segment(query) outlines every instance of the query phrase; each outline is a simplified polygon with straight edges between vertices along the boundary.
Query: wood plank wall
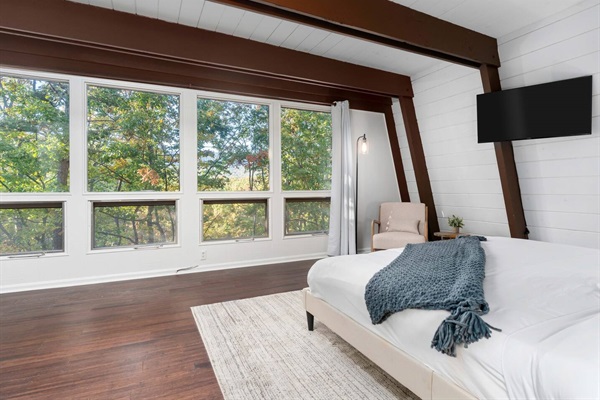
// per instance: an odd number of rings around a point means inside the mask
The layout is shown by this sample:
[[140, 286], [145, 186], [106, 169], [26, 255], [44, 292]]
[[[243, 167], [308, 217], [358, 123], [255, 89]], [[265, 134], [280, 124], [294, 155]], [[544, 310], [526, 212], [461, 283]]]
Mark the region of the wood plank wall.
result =
[[[599, 62], [600, 58], [599, 9], [598, 2], [591, 0], [499, 39], [499, 47], [502, 64], [500, 70], [502, 89], [507, 89], [593, 74], [593, 136], [547, 139], [513, 142], [526, 219], [531, 239], [596, 247], [600, 246], [600, 161]], [[479, 71], [443, 62], [438, 66], [412, 77], [415, 106], [441, 230], [447, 228], [446, 219], [441, 215], [457, 214], [465, 218], [465, 231], [489, 235], [510, 236], [496, 161], [492, 144], [477, 144], [476, 113], [476, 95], [483, 92]], [[403, 125], [398, 114], [396, 122], [411, 201], [419, 201]]]
[[513, 144], [526, 220], [531, 233], [530, 239], [582, 245], [589, 247], [600, 247], [600, 83], [600, 34], [599, 30], [600, 8], [597, 0], [584, 2], [566, 11], [498, 39], [502, 66], [499, 71], [503, 90], [588, 75], [593, 75], [593, 103], [592, 136], [519, 141]]
[[[475, 96], [483, 92], [479, 71], [447, 63], [413, 77], [414, 100], [422, 138], [440, 229], [449, 229], [445, 216], [455, 214], [465, 218], [465, 232], [474, 232], [489, 235], [510, 236], [493, 144], [477, 144]], [[411, 169], [406, 165], [408, 183], [412, 201], [417, 200]], [[400, 137], [403, 160], [407, 160], [404, 153], [409, 152], [405, 138]], [[399, 132], [404, 130], [398, 126]]]

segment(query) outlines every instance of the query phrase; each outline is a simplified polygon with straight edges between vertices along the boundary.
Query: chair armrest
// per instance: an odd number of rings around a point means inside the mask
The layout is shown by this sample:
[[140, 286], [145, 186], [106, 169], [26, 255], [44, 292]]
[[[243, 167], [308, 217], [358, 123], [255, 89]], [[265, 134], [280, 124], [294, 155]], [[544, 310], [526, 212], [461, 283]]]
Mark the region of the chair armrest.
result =
[[428, 208], [429, 207], [425, 206], [425, 219], [424, 234], [425, 242], [427, 242], [429, 241], [428, 224]]
[[375, 227], [376, 223], [378, 225], [378, 229], [377, 233], [379, 233], [380, 228], [381, 224], [379, 220], [372, 220], [371, 227], [371, 235], [375, 234]]
[[373, 246], [373, 237], [375, 233], [375, 224], [379, 225], [377, 230], [379, 234], [381, 224], [379, 220], [372, 220], [371, 227], [371, 252], [373, 252], [375, 250]]

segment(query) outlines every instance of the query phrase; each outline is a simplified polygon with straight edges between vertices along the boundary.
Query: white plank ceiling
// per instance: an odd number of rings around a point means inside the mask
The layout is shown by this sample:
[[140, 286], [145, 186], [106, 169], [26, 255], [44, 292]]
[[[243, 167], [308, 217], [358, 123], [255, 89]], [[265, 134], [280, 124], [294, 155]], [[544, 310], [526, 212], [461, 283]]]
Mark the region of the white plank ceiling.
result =
[[[204, 0], [69, 0], [76, 2], [101, 7], [231, 35], [347, 62], [411, 76], [418, 74], [433, 67], [442, 62], [438, 60], [330, 32]], [[500, 37], [581, 2], [581, 0], [465, 0], [391, 0], [397, 3], [493, 37]]]

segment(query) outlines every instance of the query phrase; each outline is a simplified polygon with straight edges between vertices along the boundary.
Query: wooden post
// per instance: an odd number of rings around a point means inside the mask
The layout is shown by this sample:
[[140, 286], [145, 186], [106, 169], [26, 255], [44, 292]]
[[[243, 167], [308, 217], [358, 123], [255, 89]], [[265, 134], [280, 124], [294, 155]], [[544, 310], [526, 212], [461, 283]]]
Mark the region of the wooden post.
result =
[[410, 202], [410, 198], [405, 173], [402, 162], [401, 154], [393, 112], [391, 104], [384, 112], [388, 135], [393, 160], [395, 169], [397, 182], [400, 194], [401, 202]]
[[410, 152], [420, 199], [428, 208], [429, 240], [435, 240], [433, 233], [439, 230], [439, 225], [433, 197], [425, 158], [413, 101], [412, 97], [406, 97], [404, 96], [399, 98], [403, 118]]
[[[526, 224], [517, 172], [514, 157], [514, 153], [511, 141], [504, 142], [495, 142], [494, 145], [504, 200], [511, 237], [518, 238], [527, 239], [529, 234]], [[497, 67], [483, 64], [480, 69], [483, 87], [485, 93], [495, 92], [501, 90], [501, 86]]]

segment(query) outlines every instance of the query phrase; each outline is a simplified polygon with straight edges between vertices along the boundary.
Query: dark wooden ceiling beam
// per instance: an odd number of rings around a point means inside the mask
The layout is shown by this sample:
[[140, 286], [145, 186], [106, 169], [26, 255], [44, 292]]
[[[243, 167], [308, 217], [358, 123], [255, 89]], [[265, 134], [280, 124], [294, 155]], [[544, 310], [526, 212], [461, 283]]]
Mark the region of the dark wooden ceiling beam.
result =
[[390, 106], [385, 109], [384, 113], [387, 130], [395, 171], [397, 183], [399, 190], [400, 198], [402, 202], [410, 202], [410, 196], [409, 192], [402, 160], [401, 152], [395, 122], [392, 106], [390, 103]]
[[408, 144], [415, 176], [420, 202], [426, 204], [428, 209], [428, 228], [429, 240], [437, 240], [434, 236], [434, 232], [439, 231], [439, 224], [433, 196], [424, 152], [413, 100], [411, 97], [400, 97], [399, 101], [407, 137]]
[[0, 15], [0, 32], [31, 36], [84, 46], [114, 50], [168, 60], [179, 61], [205, 66], [331, 87], [381, 95], [412, 95], [409, 77], [274, 46], [232, 36], [110, 10], [61, 0], [3, 0]]
[[496, 39], [395, 3], [388, 0], [302, 0], [212, 0], [212, 1], [308, 25], [349, 36], [365, 39], [373, 42], [467, 66], [478, 68], [480, 64], [500, 66]]
[[354, 109], [381, 112], [392, 103], [389, 97], [372, 95], [315, 85], [211, 68], [100, 49], [14, 35], [0, 33], [0, 58], [3, 64], [15, 67], [93, 77], [165, 85], [226, 93], [252, 96], [325, 105], [329, 105], [336, 101], [349, 99]]
[[[520, 188], [516, 166], [514, 159], [514, 153], [511, 141], [504, 142], [495, 142], [494, 145], [503, 195], [511, 237], [518, 238], [527, 239], [529, 232], [527, 228], [522, 201]], [[497, 67], [486, 65], [482, 65], [480, 71], [484, 92], [484, 94], [501, 90], [501, 84]]]

